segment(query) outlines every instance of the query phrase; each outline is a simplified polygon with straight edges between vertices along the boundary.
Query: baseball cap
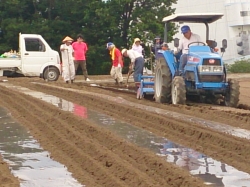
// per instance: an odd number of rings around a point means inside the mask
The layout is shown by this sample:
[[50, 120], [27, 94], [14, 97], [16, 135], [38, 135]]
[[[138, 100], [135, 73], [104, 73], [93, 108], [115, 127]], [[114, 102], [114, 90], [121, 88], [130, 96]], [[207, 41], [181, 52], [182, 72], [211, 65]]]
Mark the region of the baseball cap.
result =
[[113, 45], [115, 45], [111, 42], [108, 42], [106, 47], [108, 48]]
[[184, 34], [188, 32], [189, 30], [190, 32], [190, 27], [186, 25], [185, 25], [181, 27], [181, 31], [183, 35]]

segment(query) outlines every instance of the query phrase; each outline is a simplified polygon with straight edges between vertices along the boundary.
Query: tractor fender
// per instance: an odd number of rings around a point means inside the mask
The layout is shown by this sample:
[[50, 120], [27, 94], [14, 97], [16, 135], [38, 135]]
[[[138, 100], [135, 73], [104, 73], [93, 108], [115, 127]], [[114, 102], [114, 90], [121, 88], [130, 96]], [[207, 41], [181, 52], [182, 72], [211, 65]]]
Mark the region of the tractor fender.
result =
[[171, 73], [172, 77], [172, 79], [175, 75], [176, 74], [175, 61], [173, 52], [168, 50], [166, 51], [160, 51], [162, 50], [158, 51], [159, 54], [160, 52], [163, 56], [165, 60], [166, 61]]

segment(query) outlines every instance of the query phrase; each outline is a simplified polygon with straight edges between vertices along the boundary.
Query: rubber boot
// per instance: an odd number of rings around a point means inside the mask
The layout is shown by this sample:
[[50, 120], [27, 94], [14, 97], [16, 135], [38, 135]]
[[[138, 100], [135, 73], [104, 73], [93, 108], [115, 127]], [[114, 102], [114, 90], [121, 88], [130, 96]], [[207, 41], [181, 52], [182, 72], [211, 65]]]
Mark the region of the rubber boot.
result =
[[135, 82], [135, 92], [137, 92], [137, 91], [140, 86], [140, 82]]
[[118, 85], [119, 84], [117, 79], [115, 79], [115, 85]]

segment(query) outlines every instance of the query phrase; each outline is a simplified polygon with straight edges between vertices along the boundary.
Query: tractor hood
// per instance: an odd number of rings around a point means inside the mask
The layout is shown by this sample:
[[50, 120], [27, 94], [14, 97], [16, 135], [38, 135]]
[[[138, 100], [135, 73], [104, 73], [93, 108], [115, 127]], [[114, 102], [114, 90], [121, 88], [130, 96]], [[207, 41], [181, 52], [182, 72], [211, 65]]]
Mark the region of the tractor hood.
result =
[[218, 53], [214, 53], [210, 52], [212, 53], [202, 52], [193, 52], [189, 53], [189, 56], [192, 56], [202, 58], [202, 59], [206, 58], [221, 59], [221, 57]]

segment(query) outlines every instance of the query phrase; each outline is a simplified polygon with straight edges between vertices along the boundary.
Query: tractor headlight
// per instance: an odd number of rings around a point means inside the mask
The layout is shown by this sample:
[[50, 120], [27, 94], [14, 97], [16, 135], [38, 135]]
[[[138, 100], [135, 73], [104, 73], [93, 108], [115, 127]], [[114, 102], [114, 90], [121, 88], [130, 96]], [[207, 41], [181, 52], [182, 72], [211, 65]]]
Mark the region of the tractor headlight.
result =
[[199, 71], [202, 72], [210, 72], [212, 69], [212, 67], [210, 66], [199, 66]]
[[213, 66], [213, 72], [223, 72], [223, 66]]

